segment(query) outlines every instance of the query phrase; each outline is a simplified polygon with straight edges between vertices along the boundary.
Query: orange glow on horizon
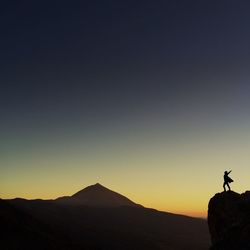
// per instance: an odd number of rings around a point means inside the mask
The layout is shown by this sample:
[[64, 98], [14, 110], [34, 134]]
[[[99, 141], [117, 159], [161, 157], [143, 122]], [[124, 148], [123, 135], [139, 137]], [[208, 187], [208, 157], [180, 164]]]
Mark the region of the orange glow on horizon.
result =
[[95, 146], [86, 151], [81, 140], [69, 150], [60, 150], [59, 145], [57, 154], [45, 151], [30, 151], [1, 158], [1, 165], [6, 167], [1, 169], [0, 180], [0, 197], [6, 199], [20, 197], [31, 199], [54, 199], [60, 196], [71, 195], [88, 186], [98, 182], [110, 189], [115, 191], [144, 206], [174, 213], [186, 214], [197, 217], [206, 217], [208, 201], [214, 194], [223, 191], [223, 174], [225, 170], [233, 170], [231, 176], [235, 181], [231, 186], [234, 191], [241, 193], [249, 189], [249, 150], [250, 146], [249, 131], [243, 129], [235, 133], [226, 130], [220, 134], [197, 136], [189, 135], [182, 138], [177, 136], [152, 139], [155, 135], [148, 135], [142, 138], [124, 138], [112, 139], [109, 143], [97, 142]]
[[[206, 218], [207, 214], [206, 215], [207, 211], [199, 205], [193, 205], [186, 203], [181, 202], [180, 200], [176, 203], [176, 199], [172, 201], [168, 200], [168, 205], [165, 205], [166, 201], [162, 200], [155, 200], [151, 197], [145, 195], [146, 199], [145, 200], [134, 195], [130, 194], [130, 192], [126, 193], [112, 189], [112, 190], [117, 192], [127, 197], [133, 201], [142, 205], [147, 208], [150, 208], [165, 212], [176, 214], [186, 215], [188, 216], [202, 218]], [[39, 186], [35, 186], [31, 189], [26, 189], [25, 186], [19, 186], [19, 192], [16, 191], [17, 186], [14, 185], [12, 191], [7, 194], [0, 194], [3, 199], [23, 198], [26, 199], [55, 199], [62, 196], [69, 196], [80, 190], [85, 187], [73, 188], [65, 193], [59, 190], [53, 190], [53, 193], [50, 186], [41, 190]], [[106, 187], [109, 188], [111, 187]]]

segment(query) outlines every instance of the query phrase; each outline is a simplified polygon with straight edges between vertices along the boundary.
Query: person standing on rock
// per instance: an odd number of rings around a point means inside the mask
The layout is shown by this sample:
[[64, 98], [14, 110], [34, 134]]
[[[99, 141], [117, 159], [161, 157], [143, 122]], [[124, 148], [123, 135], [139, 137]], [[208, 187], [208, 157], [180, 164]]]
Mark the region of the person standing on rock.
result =
[[229, 192], [231, 190], [229, 184], [230, 183], [234, 181], [228, 176], [231, 172], [233, 170], [228, 171], [230, 172], [225, 171], [224, 174], [224, 182], [223, 186], [225, 193], [226, 191], [226, 187], [227, 185]]

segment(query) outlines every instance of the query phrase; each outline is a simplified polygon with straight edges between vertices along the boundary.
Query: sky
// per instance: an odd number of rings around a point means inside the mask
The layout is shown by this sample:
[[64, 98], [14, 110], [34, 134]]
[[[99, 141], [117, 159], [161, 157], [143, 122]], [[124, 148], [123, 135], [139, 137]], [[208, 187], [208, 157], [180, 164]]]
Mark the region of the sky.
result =
[[29, 1], [5, 1], [0, 7], [0, 69], [0, 118], [0, 197], [6, 199], [18, 197], [51, 199], [65, 195], [70, 195], [91, 184], [99, 183], [128, 197], [138, 203], [161, 210], [201, 217], [206, 217], [208, 200], [216, 193], [223, 191], [223, 172], [232, 169], [231, 177], [234, 181], [231, 186], [234, 191], [241, 193], [249, 190], [250, 164], [250, 111], [250, 60], [249, 1], [218, 0], [134, 1], [101, 0], [83, 1]]

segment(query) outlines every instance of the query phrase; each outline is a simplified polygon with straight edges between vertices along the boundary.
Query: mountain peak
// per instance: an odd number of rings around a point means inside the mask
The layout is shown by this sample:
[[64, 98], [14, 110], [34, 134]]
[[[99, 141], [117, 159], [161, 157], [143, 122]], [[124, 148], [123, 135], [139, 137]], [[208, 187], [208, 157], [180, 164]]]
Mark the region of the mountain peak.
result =
[[87, 193], [91, 193], [91, 194], [95, 193], [95, 194], [97, 193], [102, 194], [111, 192], [115, 192], [107, 188], [99, 183], [97, 183], [92, 185], [91, 185], [84, 188], [71, 196], [71, 197], [76, 198], [84, 198], [81, 196], [85, 196]]
[[106, 191], [107, 188], [99, 183], [97, 183], [86, 187], [78, 192], [76, 194], [86, 189], [96, 189], [100, 190], [105, 189]]
[[105, 187], [99, 183], [96, 183], [96, 184], [88, 186], [69, 197], [63, 197], [56, 199], [60, 202], [71, 204], [79, 205], [94, 206], [109, 207], [130, 206], [136, 207], [142, 205], [139, 205], [135, 203], [126, 197]]

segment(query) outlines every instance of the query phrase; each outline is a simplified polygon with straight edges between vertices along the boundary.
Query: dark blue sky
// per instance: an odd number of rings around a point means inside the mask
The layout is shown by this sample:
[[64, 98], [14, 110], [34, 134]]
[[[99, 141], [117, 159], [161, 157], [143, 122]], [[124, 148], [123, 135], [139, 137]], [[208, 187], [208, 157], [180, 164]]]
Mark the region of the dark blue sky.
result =
[[171, 120], [171, 114], [180, 113], [189, 114], [207, 112], [234, 112], [237, 116], [249, 103], [247, 99], [249, 77], [250, 51], [249, 13], [250, 5], [248, 1], [112, 1], [7, 1], [0, 7], [1, 27], [1, 57], [0, 61], [1, 71], [0, 79], [2, 88], [1, 95], [2, 132], [27, 128], [41, 130], [46, 129], [78, 127], [82, 129], [89, 129], [118, 121], [129, 123], [136, 117], [157, 114]]

